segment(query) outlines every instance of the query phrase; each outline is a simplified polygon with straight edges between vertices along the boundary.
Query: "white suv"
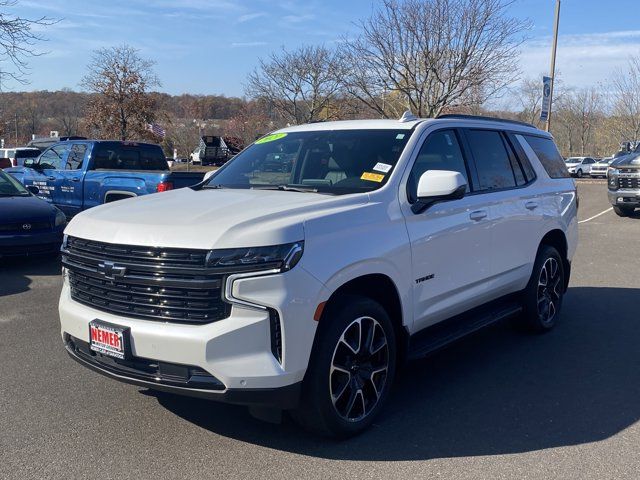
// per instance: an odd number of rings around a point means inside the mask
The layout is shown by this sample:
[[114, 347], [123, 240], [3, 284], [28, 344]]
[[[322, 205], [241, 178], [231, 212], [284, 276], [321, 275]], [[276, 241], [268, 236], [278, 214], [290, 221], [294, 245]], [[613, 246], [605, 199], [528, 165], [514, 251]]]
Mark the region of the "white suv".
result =
[[[427, 120], [406, 116], [401, 120], [374, 120], [319, 123], [285, 128], [260, 139], [198, 186], [103, 205], [77, 215], [68, 225], [63, 248], [64, 283], [59, 306], [62, 336], [68, 353], [83, 365], [112, 378], [153, 389], [247, 405], [256, 416], [268, 417], [288, 409], [301, 424], [315, 431], [338, 436], [353, 435], [368, 426], [386, 401], [397, 368], [405, 359], [420, 357], [488, 324], [509, 317], [536, 332], [549, 331], [557, 321], [577, 241], [577, 192], [550, 135], [529, 125], [480, 117], [448, 116]], [[292, 169], [269, 171], [263, 168], [275, 156], [286, 158]]]

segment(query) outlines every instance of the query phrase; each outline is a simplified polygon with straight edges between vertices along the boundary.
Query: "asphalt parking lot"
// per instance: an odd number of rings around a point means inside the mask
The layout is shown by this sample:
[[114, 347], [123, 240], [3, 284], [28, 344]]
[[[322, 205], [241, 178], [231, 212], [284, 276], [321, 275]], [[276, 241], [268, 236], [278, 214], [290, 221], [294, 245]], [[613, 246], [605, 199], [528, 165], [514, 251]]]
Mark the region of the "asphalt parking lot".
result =
[[371, 429], [358, 437], [341, 443], [307, 435], [288, 420], [277, 426], [253, 420], [243, 408], [157, 393], [112, 381], [84, 369], [67, 357], [58, 334], [57, 302], [61, 281], [58, 260], [13, 261], [0, 264], [0, 478], [323, 478], [399, 478], [638, 479], [640, 470], [640, 317], [640, 257], [636, 251], [640, 236], [640, 218], [619, 218], [608, 208], [605, 181], [580, 180], [580, 243], [574, 262], [572, 278], [559, 326], [547, 336], [528, 336], [514, 331], [506, 324], [493, 326], [427, 359], [411, 364], [401, 375], [386, 411]]

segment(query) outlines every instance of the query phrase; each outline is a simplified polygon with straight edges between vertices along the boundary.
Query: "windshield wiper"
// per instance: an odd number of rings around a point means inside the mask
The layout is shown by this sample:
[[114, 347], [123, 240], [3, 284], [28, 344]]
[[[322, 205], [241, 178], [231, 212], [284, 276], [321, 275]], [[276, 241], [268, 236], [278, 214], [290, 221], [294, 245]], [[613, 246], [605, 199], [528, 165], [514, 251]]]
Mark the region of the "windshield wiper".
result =
[[308, 193], [318, 193], [318, 189], [310, 187], [293, 187], [285, 185], [273, 185], [271, 186], [262, 186], [252, 187], [253, 189], [266, 190], [273, 190], [286, 191]]
[[203, 189], [218, 189], [227, 188], [222, 185], [223, 184], [218, 184], [216, 185], [206, 185], [201, 188]]

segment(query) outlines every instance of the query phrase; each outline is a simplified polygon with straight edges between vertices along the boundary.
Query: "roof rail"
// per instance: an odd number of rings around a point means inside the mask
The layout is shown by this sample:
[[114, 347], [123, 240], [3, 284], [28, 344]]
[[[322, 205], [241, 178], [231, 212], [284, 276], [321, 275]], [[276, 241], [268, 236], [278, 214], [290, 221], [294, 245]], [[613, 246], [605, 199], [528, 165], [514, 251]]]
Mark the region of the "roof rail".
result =
[[537, 127], [529, 123], [520, 121], [486, 116], [469, 115], [461, 114], [442, 114], [435, 117], [438, 119], [459, 119], [480, 120], [500, 122], [505, 123], [509, 123], [532, 128], [537, 129]]

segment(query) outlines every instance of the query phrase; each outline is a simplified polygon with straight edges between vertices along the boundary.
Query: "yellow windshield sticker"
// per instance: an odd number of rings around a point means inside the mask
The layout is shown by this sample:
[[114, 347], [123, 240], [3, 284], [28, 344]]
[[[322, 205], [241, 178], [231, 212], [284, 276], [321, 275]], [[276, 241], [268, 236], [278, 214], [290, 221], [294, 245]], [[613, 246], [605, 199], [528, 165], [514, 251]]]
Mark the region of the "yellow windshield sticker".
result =
[[385, 175], [368, 172], [364, 172], [360, 178], [363, 180], [366, 180], [380, 183], [381, 182], [383, 181]]
[[283, 138], [287, 136], [287, 133], [278, 133], [274, 134], [268, 135], [256, 141], [255, 144], [261, 144], [270, 142], [278, 140]]

